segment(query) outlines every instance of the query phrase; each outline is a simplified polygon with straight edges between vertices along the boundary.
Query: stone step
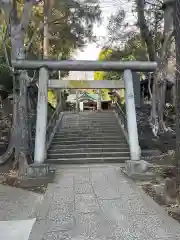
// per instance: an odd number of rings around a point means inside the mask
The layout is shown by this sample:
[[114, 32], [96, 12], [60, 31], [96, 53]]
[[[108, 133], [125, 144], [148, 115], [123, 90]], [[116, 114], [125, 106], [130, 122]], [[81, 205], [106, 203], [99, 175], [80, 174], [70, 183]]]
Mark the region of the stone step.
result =
[[115, 121], [116, 119], [115, 117], [114, 119], [114, 114], [108, 116], [102, 115], [104, 116], [85, 116], [83, 117], [79, 116], [75, 116], [72, 118], [70, 118], [64, 117], [63, 120], [70, 121], [78, 120], [83, 121], [89, 121], [87, 120], [94, 121], [109, 121], [107, 120], [111, 121], [109, 120]]
[[130, 159], [129, 157], [115, 157], [111, 156], [113, 157], [101, 157], [85, 158], [79, 158], [75, 159], [71, 158], [67, 159], [69, 158], [50, 159], [48, 159], [47, 158], [46, 163], [53, 164], [82, 164], [95, 163], [93, 164], [102, 163], [123, 163]]
[[76, 125], [75, 123], [72, 125], [68, 125], [66, 124], [62, 127], [65, 128], [71, 128], [86, 129], [90, 129], [88, 128], [94, 129], [98, 128], [102, 129], [106, 129], [113, 130], [120, 128], [120, 126], [118, 125], [110, 125], [106, 124], [108, 125], [101, 124], [91, 125], [93, 124], [88, 124], [88, 123], [84, 125], [77, 123]]
[[120, 127], [118, 127], [120, 126], [111, 128], [105, 127], [100, 126], [95, 128], [94, 127], [90, 127], [86, 126], [87, 127], [82, 128], [79, 126], [71, 126], [69, 127], [64, 127], [60, 129], [60, 127], [57, 131], [57, 133], [60, 132], [58, 133], [69, 132], [73, 133], [76, 132], [102, 132], [106, 133], [109, 132], [107, 133], [111, 132], [113, 133], [119, 131], [117, 132], [122, 132]]
[[74, 115], [70, 117], [71, 116], [64, 116], [63, 119], [70, 121], [74, 119], [78, 119], [85, 120], [89, 119], [93, 120], [100, 119], [104, 120], [107, 119], [114, 119], [112, 120], [116, 119], [114, 117], [114, 113], [110, 113], [112, 114], [102, 115], [87, 115], [83, 116], [79, 115]]
[[85, 123], [94, 124], [98, 123], [107, 124], [117, 124], [117, 120], [113, 118], [114, 119], [99, 120], [101, 119], [97, 120], [99, 119], [95, 120], [87, 119], [88, 120], [75, 119], [71, 121], [66, 121], [65, 119], [64, 123], [71, 124], [76, 123], [74, 122], [78, 122], [82, 124], [87, 124]]
[[95, 132], [93, 133], [99, 132], [97, 133], [102, 133], [102, 132], [106, 134], [107, 133], [112, 133], [121, 132], [122, 134], [122, 131], [120, 127], [111, 129], [107, 128], [101, 129], [103, 128], [98, 128], [94, 129], [89, 127], [84, 128], [74, 127], [65, 127], [57, 129], [57, 133], [64, 133], [68, 132], [73, 134], [89, 132]]
[[103, 131], [101, 132], [94, 132], [90, 131], [88, 132], [78, 132], [72, 133], [70, 132], [56, 133], [54, 137], [57, 138], [62, 138], [66, 137], [70, 138], [71, 136], [71, 138], [78, 137], [93, 137], [100, 138], [98, 137], [102, 138], [100, 137], [109, 138], [107, 137], [112, 136], [119, 137], [117, 136], [124, 138], [124, 136], [122, 132], [116, 132], [110, 133], [112, 132], [104, 133]]
[[91, 124], [87, 123], [83, 124], [76, 122], [75, 124], [75, 122], [72, 124], [66, 124], [68, 123], [62, 124], [63, 129], [64, 128], [68, 128], [71, 127], [71, 128], [75, 127], [84, 128], [101, 128], [99, 127], [104, 128], [113, 129], [117, 128], [116, 129], [120, 127], [117, 123], [110, 124], [106, 123], [108, 124], [101, 123], [95, 124]]
[[66, 124], [71, 125], [69, 124], [74, 124], [78, 122], [78, 123], [83, 125], [90, 124], [88, 125], [95, 124], [99, 124], [108, 125], [106, 124], [110, 125], [108, 124], [112, 125], [117, 124], [117, 121], [111, 121], [113, 120], [105, 121], [90, 121], [92, 120], [82, 121], [77, 119], [73, 121], [65, 121], [62, 123]]
[[108, 146], [105, 148], [100, 148], [96, 147], [92, 148], [85, 147], [85, 148], [57, 148], [58, 147], [54, 148], [50, 148], [48, 151], [48, 153], [84, 153], [89, 152], [100, 153], [119, 152], [129, 152], [129, 148], [127, 147], [123, 147], [119, 146], [115, 148], [116, 147], [112, 148], [114, 147], [108, 147]]
[[103, 116], [104, 117], [100, 116], [102, 117], [94, 117], [88, 116], [85, 118], [78, 117], [72, 118], [67, 119], [69, 118], [63, 118], [63, 121], [66, 122], [72, 122], [76, 121], [85, 122], [89, 121], [90, 122], [101, 122], [99, 121], [104, 122], [112, 122], [110, 121], [115, 122], [117, 121], [116, 118], [114, 118], [113, 114], [111, 117], [107, 117]]
[[92, 112], [73, 114], [65, 115], [54, 137], [51, 145], [48, 151], [47, 158], [46, 162], [52, 164], [67, 164], [108, 163], [123, 163], [130, 159], [130, 155], [129, 148], [128, 144], [120, 127], [112, 111], [106, 112]]
[[100, 117], [107, 116], [112, 116], [113, 111], [106, 113], [101, 114], [103, 113], [99, 113], [95, 112], [97, 113], [91, 112], [83, 114], [82, 112], [78, 114], [73, 114], [72, 116], [68, 115], [63, 115], [68, 118], [77, 117], [86, 118], [88, 116], [93, 117], [102, 116]]
[[91, 136], [87, 134], [88, 135], [82, 136], [80, 136], [76, 135], [78, 136], [65, 135], [61, 136], [57, 135], [54, 136], [53, 141], [76, 141], [83, 140], [81, 141], [86, 140], [84, 141], [89, 140], [95, 140], [100, 141], [105, 139], [108, 140], [108, 139], [111, 140], [120, 140], [124, 141], [125, 139], [123, 135], [115, 135], [117, 136], [112, 135], [108, 135], [104, 136], [103, 134], [99, 136], [95, 135]]
[[77, 120], [82, 121], [92, 121], [92, 122], [96, 121], [100, 121], [104, 122], [109, 121], [109, 122], [111, 121], [115, 122], [116, 121], [116, 117], [115, 119], [113, 114], [112, 116], [99, 116], [97, 117], [87, 116], [83, 118], [83, 117], [66, 118], [63, 118], [63, 120], [67, 122], [72, 122]]
[[127, 144], [126, 140], [124, 139], [120, 140], [122, 139], [104, 139], [100, 138], [102, 139], [79, 139], [72, 141], [74, 140], [65, 140], [61, 141], [58, 139], [54, 139], [52, 140], [52, 144], [57, 143], [61, 144], [62, 145], [67, 145], [65, 144], [71, 145], [76, 143], [77, 144], [82, 144], [80, 143], [87, 144], [93, 144], [102, 143], [100, 144], [106, 143], [108, 144], [119, 143], [119, 145], [124, 144], [122, 143]]
[[115, 120], [114, 115], [115, 114], [110, 113], [112, 114], [106, 115], [99, 115], [93, 116], [89, 115], [85, 116], [80, 116], [66, 117], [62, 118], [68, 121], [71, 121], [75, 119], [86, 120], [101, 120], [103, 121], [112, 119], [113, 121]]
[[117, 143], [108, 144], [110, 143], [87, 143], [89, 144], [82, 142], [84, 143], [75, 143], [75, 142], [71, 144], [62, 144], [62, 142], [58, 142], [60, 143], [55, 143], [51, 144], [50, 148], [51, 150], [56, 149], [70, 149], [74, 148], [79, 149], [95, 148], [99, 148], [106, 149], [115, 147], [118, 148], [118, 147], [121, 148], [128, 148], [128, 144], [126, 143], [122, 143], [120, 144], [116, 142]]
[[77, 113], [70, 115], [72, 114], [67, 114], [69, 115], [64, 114], [65, 117], [68, 118], [78, 117], [85, 118], [88, 116], [93, 117], [102, 116], [100, 117], [107, 116], [112, 116], [113, 111], [109, 111], [111, 112], [102, 112], [104, 113], [100, 112], [102, 113], [92, 112], [85, 112], [87, 113], [83, 112]]
[[[75, 114], [83, 116], [84, 115], [89, 115], [94, 114], [95, 115], [102, 114], [100, 115], [112, 113], [113, 110], [111, 109], [107, 109], [109, 110], [95, 111], [87, 111], [89, 110], [85, 111], [76, 113], [75, 111]], [[66, 111], [68, 112], [65, 111], [65, 115], [67, 112], [67, 115], [71, 115], [73, 113], [74, 115], [74, 112], [70, 112]]]
[[50, 159], [55, 159], [68, 158], [72, 159], [87, 158], [94, 158], [100, 157], [98, 158], [111, 157], [130, 157], [130, 155], [129, 151], [125, 152], [121, 151], [117, 152], [91, 152], [69, 153], [48, 153], [47, 158]]

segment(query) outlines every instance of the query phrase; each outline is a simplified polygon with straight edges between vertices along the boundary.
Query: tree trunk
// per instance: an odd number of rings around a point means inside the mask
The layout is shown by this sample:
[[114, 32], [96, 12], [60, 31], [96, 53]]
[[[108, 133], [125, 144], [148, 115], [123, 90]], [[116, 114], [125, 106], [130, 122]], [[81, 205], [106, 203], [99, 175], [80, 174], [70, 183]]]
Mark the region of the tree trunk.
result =
[[49, 36], [48, 27], [48, 15], [49, 9], [48, 7], [49, 5], [47, 0], [44, 0], [44, 32], [43, 47], [43, 55], [44, 59], [48, 59], [49, 55], [49, 41], [48, 34]]
[[173, 9], [171, 0], [164, 0], [164, 39], [161, 50], [159, 65], [159, 69], [156, 71], [159, 71], [159, 74], [155, 75], [158, 77], [154, 80], [157, 82], [158, 88], [157, 101], [158, 117], [159, 125], [159, 129], [160, 133], [161, 131], [163, 132], [168, 130], [166, 127], [164, 120], [165, 99], [166, 89], [167, 73], [169, 56], [171, 55], [171, 47], [173, 28]]
[[[146, 44], [150, 62], [151, 61], [158, 61], [158, 68], [154, 76], [152, 96], [152, 102], [151, 117], [150, 122], [154, 135], [157, 136], [159, 130], [167, 130], [164, 121], [163, 116], [165, 103], [165, 99], [166, 81], [165, 79], [167, 74], [168, 59], [169, 49], [170, 46], [173, 28], [172, 5], [169, 5], [169, 0], [164, 0], [164, 4], [165, 8], [164, 13], [164, 41], [162, 45], [161, 52], [159, 58], [156, 52], [155, 45], [152, 34], [148, 27], [145, 17], [145, 0], [136, 0], [137, 9], [138, 17], [138, 24], [140, 28], [141, 35]], [[167, 2], [168, 1], [168, 5]]]
[[[142, 39], [145, 41], [150, 62], [151, 61], [156, 61], [156, 52], [155, 45], [154, 43], [152, 34], [148, 27], [145, 17], [145, 1], [143, 0], [136, 0], [137, 11], [138, 19], [138, 24], [139, 26]], [[157, 113], [156, 105], [157, 99], [156, 100], [157, 94], [157, 83], [154, 79], [153, 83], [153, 87], [151, 103], [152, 105], [151, 113], [151, 117], [150, 122], [152, 129], [154, 135], [157, 136], [158, 129], [159, 127]]]
[[173, 18], [172, 11], [173, 9], [171, 3], [169, 3], [169, 0], [164, 0], [164, 40], [161, 49], [160, 56], [155, 58], [158, 63], [158, 68], [156, 72], [154, 77], [153, 90], [152, 104], [151, 117], [151, 123], [154, 135], [158, 136], [157, 135], [159, 131], [159, 133], [169, 130], [166, 127], [164, 120], [165, 97], [166, 93], [166, 86], [168, 62], [169, 55], [171, 54], [170, 50], [171, 48], [171, 44], [173, 29]]
[[174, 19], [175, 38], [176, 46], [176, 156], [177, 174], [177, 182], [179, 186], [180, 184], [180, 10], [179, 12], [180, 6], [180, 0], [175, 0]]
[[[19, 94], [14, 96], [15, 100], [14, 109], [14, 113], [16, 110], [16, 120], [15, 125], [16, 129], [15, 134], [15, 159], [18, 164], [20, 171], [27, 165], [28, 158], [29, 152], [28, 126], [27, 99], [27, 86], [29, 78], [28, 79], [27, 70], [18, 71], [16, 77], [18, 78], [15, 82], [19, 81]], [[16, 1], [14, 0], [12, 6], [10, 14], [11, 32], [11, 59], [21, 60], [25, 59], [25, 55], [24, 42], [25, 32], [28, 26], [32, 8], [32, 3], [28, 1], [24, 5], [21, 21], [18, 17]]]
[[156, 54], [154, 45], [153, 38], [152, 34], [147, 25], [145, 17], [145, 1], [143, 0], [136, 0], [137, 11], [138, 17], [138, 24], [139, 26], [142, 39], [145, 41], [147, 47], [147, 51], [149, 56], [149, 60], [151, 61], [155, 61], [156, 57]]
[[[23, 163], [28, 151], [28, 145], [27, 114], [27, 109], [26, 105], [27, 99], [26, 100], [27, 94], [27, 78], [26, 73], [27, 72], [23, 71], [22, 72], [18, 72], [16, 81], [19, 81], [19, 94], [14, 96], [16, 98], [15, 102], [16, 102], [15, 106], [17, 112], [16, 121], [16, 131], [15, 154], [16, 152], [15, 157], [18, 162], [19, 167], [24, 164]], [[24, 59], [24, 41], [23, 43], [24, 38], [23, 37], [24, 35], [21, 29], [20, 24], [18, 25], [11, 25], [11, 41], [12, 51], [11, 53], [12, 59]]]

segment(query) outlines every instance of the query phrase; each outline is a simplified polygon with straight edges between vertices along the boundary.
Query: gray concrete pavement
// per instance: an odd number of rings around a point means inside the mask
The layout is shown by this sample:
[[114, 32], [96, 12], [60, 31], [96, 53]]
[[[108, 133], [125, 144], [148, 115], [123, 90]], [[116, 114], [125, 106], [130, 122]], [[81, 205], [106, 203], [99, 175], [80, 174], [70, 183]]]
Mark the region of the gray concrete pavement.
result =
[[6, 186], [0, 184], [0, 239], [5, 240], [3, 239], [10, 240], [28, 240], [33, 224], [36, 219], [32, 219], [32, 217], [41, 204], [43, 200], [43, 195], [41, 195], [28, 191], [26, 191], [12, 187]]
[[43, 201], [35, 215], [34, 213], [29, 217], [38, 217], [32, 231], [30, 238], [32, 240], [85, 240], [89, 239], [104, 240], [156, 240], [180, 240], [180, 224], [168, 216], [166, 212], [160, 207], [137, 186], [130, 180], [125, 177], [121, 172], [119, 166], [106, 164], [106, 166], [102, 165], [90, 166], [68, 166], [63, 168], [57, 167], [57, 175], [55, 184], [50, 184], [46, 193]]
[[43, 199], [43, 195], [38, 194], [20, 189], [14, 187], [6, 186], [0, 184], [0, 221], [24, 220], [25, 220], [29, 218], [36, 212], [36, 208], [39, 208], [39, 205], [42, 203]]

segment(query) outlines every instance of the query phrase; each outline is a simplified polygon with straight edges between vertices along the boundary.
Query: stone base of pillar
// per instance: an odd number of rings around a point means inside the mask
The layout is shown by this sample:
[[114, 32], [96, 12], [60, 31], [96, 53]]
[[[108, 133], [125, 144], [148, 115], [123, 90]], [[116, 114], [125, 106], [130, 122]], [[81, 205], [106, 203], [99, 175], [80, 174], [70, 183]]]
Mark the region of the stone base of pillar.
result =
[[28, 165], [23, 174], [24, 176], [36, 178], [49, 176], [50, 175], [55, 171], [53, 170], [51, 170], [49, 164], [30, 164], [32, 165]]
[[127, 172], [132, 173], [144, 173], [148, 171], [149, 171], [149, 169], [153, 167], [153, 165], [143, 160], [136, 160], [138, 161], [133, 160], [129, 160], [127, 161], [126, 162], [126, 168]]
[[16, 184], [20, 187], [24, 187], [28, 186], [32, 187], [33, 186], [37, 186], [41, 184], [45, 184], [50, 183], [54, 181], [55, 174], [55, 170], [52, 170], [48, 164], [30, 164], [32, 165], [28, 165], [24, 171], [19, 174], [18, 178], [19, 184]]
[[24, 170], [18, 173], [13, 174], [9, 175], [8, 174], [2, 179], [1, 180], [0, 178], [1, 182], [6, 182], [7, 184], [15, 186], [19, 188], [31, 189], [33, 192], [33, 189], [39, 189], [39, 191], [42, 187], [43, 186], [47, 186], [48, 183], [53, 183], [54, 181], [55, 175], [55, 171], [51, 169], [49, 165], [45, 164], [39, 165], [33, 164], [25, 167]]
[[133, 179], [134, 180], [146, 181], [155, 177], [155, 174], [149, 171], [152, 167], [153, 169], [153, 164], [151, 164], [143, 160], [137, 161], [129, 160], [126, 162], [126, 166], [123, 172], [129, 177]]

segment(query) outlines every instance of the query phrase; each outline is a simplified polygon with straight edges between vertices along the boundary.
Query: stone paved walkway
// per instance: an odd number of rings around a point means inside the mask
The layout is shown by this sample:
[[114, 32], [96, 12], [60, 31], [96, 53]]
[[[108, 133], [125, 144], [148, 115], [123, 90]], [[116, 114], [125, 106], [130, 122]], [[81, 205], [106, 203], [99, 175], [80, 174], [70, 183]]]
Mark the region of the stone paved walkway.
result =
[[0, 184], [0, 240], [28, 240], [33, 224], [36, 219], [32, 219], [32, 215], [35, 215], [36, 210], [37, 210], [44, 200], [43, 195], [38, 194], [13, 187], [7, 186]]
[[[0, 221], [24, 220], [26, 220], [36, 213], [36, 211], [42, 203], [43, 201], [43, 195], [38, 194], [13, 187], [7, 186], [0, 184]], [[1, 234], [0, 236], [0, 240], [1, 240]]]
[[180, 240], [180, 225], [174, 220], [169, 217], [166, 212], [155, 203], [152, 199], [145, 195], [141, 189], [123, 175], [118, 166], [113, 165], [97, 166], [85, 166], [58, 168], [56, 183], [50, 184], [46, 193], [44, 201], [36, 214], [37, 220], [32, 230], [30, 240], [85, 240], [89, 239], [104, 240], [155, 240]]

